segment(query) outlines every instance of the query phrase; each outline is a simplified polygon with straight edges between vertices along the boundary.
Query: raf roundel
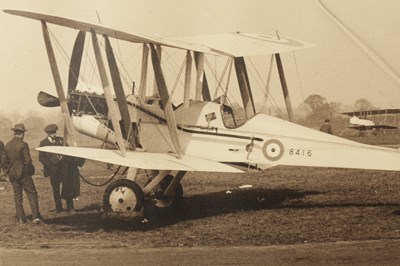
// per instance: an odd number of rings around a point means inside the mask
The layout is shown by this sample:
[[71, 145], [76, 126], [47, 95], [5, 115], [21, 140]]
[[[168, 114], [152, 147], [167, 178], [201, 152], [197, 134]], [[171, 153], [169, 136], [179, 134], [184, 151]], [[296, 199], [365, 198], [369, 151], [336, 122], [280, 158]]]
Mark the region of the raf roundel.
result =
[[264, 145], [263, 146], [263, 153], [266, 158], [271, 161], [276, 161], [283, 157], [284, 152], [284, 148], [283, 143], [276, 139], [271, 139], [267, 141], [266, 141]]

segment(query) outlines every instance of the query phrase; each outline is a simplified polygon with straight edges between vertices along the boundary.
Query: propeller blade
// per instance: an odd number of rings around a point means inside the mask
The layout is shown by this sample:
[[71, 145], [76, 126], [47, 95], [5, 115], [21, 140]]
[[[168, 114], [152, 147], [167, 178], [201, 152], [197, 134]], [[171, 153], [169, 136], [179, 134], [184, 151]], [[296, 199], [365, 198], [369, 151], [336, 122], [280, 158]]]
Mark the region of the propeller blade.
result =
[[75, 90], [77, 86], [78, 82], [83, 52], [85, 40], [85, 36], [86, 32], [82, 31], [79, 31], [73, 49], [71, 57], [69, 72], [68, 83], [68, 93]]
[[45, 92], [41, 91], [40, 91], [37, 97], [37, 100], [40, 105], [46, 107], [56, 107], [60, 106], [60, 102], [58, 98]]

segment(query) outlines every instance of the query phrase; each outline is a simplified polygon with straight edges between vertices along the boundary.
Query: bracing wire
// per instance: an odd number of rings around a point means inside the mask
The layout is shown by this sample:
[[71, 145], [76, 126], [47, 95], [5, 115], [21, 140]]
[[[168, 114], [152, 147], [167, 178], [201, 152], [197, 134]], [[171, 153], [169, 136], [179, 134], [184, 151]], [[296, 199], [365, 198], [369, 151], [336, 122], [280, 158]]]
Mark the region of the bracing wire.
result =
[[178, 83], [179, 82], [183, 71], [186, 63], [186, 57], [184, 58], [179, 71], [176, 78], [173, 86], [169, 97], [171, 98], [169, 99], [172, 99], [176, 88]]
[[302, 83], [300, 77], [299, 70], [297, 62], [296, 56], [293, 50], [293, 55], [296, 71], [298, 83], [302, 97], [302, 102], [306, 101], [305, 100], [303, 89]]
[[341, 29], [353, 40], [353, 42], [357, 44], [371, 59], [376, 63], [395, 81], [400, 85], [400, 78], [398, 74], [394, 72], [387, 62], [375, 52], [360, 38], [353, 32], [342, 22], [319, 0], [314, 0], [315, 2], [322, 11]]
[[268, 89], [268, 91], [267, 92], [268, 84], [264, 84], [264, 82], [259, 72], [251, 59], [249, 59], [250, 63], [254, 70], [257, 74], [258, 77], [261, 81], [261, 85], [260, 82], [255, 76], [251, 70], [250, 73], [256, 82], [258, 86], [260, 89], [265, 87], [265, 91], [264, 89], [262, 89], [262, 93], [263, 93], [265, 98], [266, 98], [270, 101], [272, 106], [275, 110], [277, 113], [279, 117], [283, 118], [283, 113], [282, 111], [277, 104], [273, 96]]
[[[222, 83], [224, 78], [227, 70], [232, 64], [233, 60], [231, 57], [228, 57], [227, 61], [223, 70], [223, 74], [222, 72], [221, 77], [218, 81], [217, 79], [217, 83], [213, 97], [213, 99], [217, 98], [218, 93], [220, 88], [221, 88], [223, 92]], [[229, 80], [228, 81], [229, 83]]]

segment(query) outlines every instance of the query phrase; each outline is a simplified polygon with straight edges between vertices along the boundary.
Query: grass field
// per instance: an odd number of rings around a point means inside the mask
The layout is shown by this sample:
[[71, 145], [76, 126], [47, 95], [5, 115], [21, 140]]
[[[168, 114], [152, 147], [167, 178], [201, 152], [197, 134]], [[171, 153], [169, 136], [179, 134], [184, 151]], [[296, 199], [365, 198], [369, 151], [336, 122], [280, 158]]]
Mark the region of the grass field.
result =
[[[69, 248], [92, 247], [101, 248], [134, 246], [143, 247], [210, 246], [239, 246], [329, 242], [353, 240], [400, 239], [400, 174], [395, 172], [299, 167], [277, 167], [264, 171], [251, 171], [244, 174], [188, 173], [182, 181], [185, 198], [179, 212], [164, 214], [149, 211], [144, 213], [144, 222], [133, 223], [129, 222], [103, 220], [101, 211], [103, 193], [106, 187], [94, 187], [81, 181], [81, 195], [75, 202], [78, 212], [71, 214], [65, 213], [57, 214], [48, 210], [54, 209], [49, 179], [43, 177], [40, 164], [37, 159], [38, 153], [34, 150], [44, 136], [40, 134], [32, 135], [27, 134], [26, 140], [30, 145], [36, 172], [34, 178], [39, 195], [40, 208], [46, 222], [43, 226], [16, 223], [12, 188], [10, 182], [0, 182], [0, 235], [0, 246], [8, 248]], [[102, 164], [87, 162], [81, 170], [83, 176], [98, 184], [105, 182], [112, 173]], [[95, 146], [100, 144], [81, 139], [82, 143]], [[25, 210], [29, 214], [30, 210], [25, 197]], [[240, 185], [251, 185], [250, 188], [240, 189]]]
[[[79, 211], [73, 214], [56, 214], [48, 211], [53, 208], [49, 180], [39, 175], [34, 176], [40, 197], [40, 207], [47, 224], [40, 226], [15, 224], [12, 188], [9, 183], [0, 183], [6, 188], [0, 191], [1, 206], [0, 231], [0, 246], [20, 248], [85, 247], [114, 247], [135, 246], [146, 247], [201, 246], [236, 246], [326, 242], [350, 240], [395, 239], [400, 238], [400, 208], [399, 173], [390, 172], [334, 169], [277, 167], [267, 171], [251, 172], [243, 174], [188, 173], [183, 180], [185, 198], [180, 210], [172, 214], [145, 213], [146, 223], [132, 223], [101, 220], [101, 203], [104, 187], [94, 187], [82, 182], [81, 196], [75, 203]], [[93, 178], [93, 182], [104, 182], [106, 178]], [[245, 184], [253, 186], [243, 190], [238, 187]], [[26, 203], [27, 214], [29, 209]]]

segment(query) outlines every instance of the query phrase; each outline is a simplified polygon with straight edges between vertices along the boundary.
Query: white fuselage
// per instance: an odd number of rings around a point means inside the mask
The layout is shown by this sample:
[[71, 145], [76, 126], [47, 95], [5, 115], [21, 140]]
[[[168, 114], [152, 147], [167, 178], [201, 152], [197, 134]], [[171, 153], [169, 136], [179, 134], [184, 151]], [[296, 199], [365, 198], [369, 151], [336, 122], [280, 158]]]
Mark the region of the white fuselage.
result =
[[[174, 110], [177, 126], [177, 130], [182, 153], [186, 155], [219, 162], [256, 164], [266, 168], [276, 165], [318, 166], [396, 170], [400, 169], [398, 165], [399, 153], [398, 151], [364, 145], [308, 128], [280, 119], [263, 114], [257, 114], [249, 119], [239, 126], [233, 127], [228, 125], [230, 116], [225, 114], [226, 106], [213, 102], [191, 101], [188, 109], [181, 105]], [[148, 102], [139, 104], [130, 100], [129, 104], [132, 121], [138, 124], [140, 142], [144, 151], [155, 153], [175, 153], [163, 112], [156, 98]], [[81, 122], [80, 132], [93, 132], [93, 130], [83, 130]], [[99, 126], [103, 133], [98, 135], [104, 135], [104, 128]], [[108, 139], [113, 141], [114, 137]]]

